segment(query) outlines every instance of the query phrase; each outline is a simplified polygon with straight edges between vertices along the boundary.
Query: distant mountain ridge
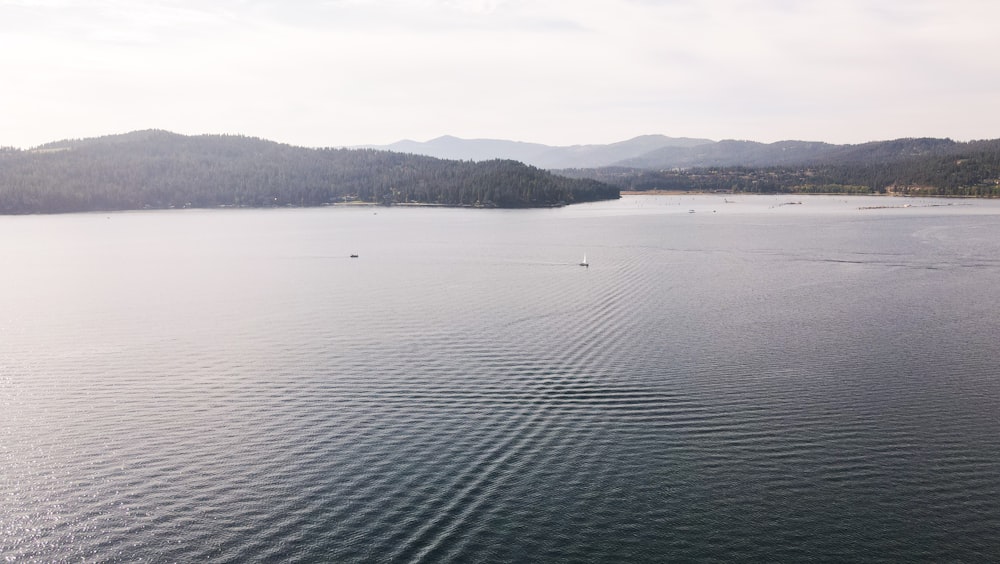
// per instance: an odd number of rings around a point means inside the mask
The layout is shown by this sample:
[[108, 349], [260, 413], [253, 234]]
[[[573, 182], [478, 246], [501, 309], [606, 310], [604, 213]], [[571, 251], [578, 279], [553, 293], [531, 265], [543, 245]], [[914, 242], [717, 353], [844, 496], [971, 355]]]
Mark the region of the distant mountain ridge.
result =
[[495, 159], [509, 159], [545, 169], [590, 168], [615, 165], [627, 159], [637, 158], [656, 150], [670, 148], [691, 148], [715, 142], [709, 139], [677, 138], [660, 135], [644, 135], [616, 143], [563, 146], [552, 146], [543, 144], [494, 139], [464, 139], [447, 135], [424, 142], [405, 140], [387, 145], [363, 147], [374, 149], [423, 155], [446, 159], [479, 161]]
[[960, 151], [967, 145], [947, 139], [919, 138], [908, 138], [886, 141], [878, 141], [854, 145], [838, 145], [820, 142], [796, 141], [780, 141], [768, 144], [750, 141], [725, 140], [690, 148], [662, 148], [643, 155], [618, 162], [616, 166], [646, 169], [678, 169], [716, 167], [750, 167], [801, 166], [855, 162], [885, 163], [920, 157], [945, 155]]
[[426, 142], [406, 141], [371, 148], [452, 159], [479, 161], [499, 158], [517, 160], [536, 167], [552, 170], [615, 167], [655, 170], [686, 169], [716, 167], [751, 167], [802, 166], [856, 162], [883, 163], [915, 158], [959, 154], [970, 145], [947, 139], [923, 138], [907, 138], [858, 144], [839, 145], [822, 142], [789, 140], [767, 143], [743, 140], [714, 141], [707, 139], [669, 137], [662, 135], [645, 135], [624, 141], [602, 145], [547, 146], [542, 144], [490, 139], [462, 139], [451, 136], [440, 137]]
[[[729, 141], [697, 147], [692, 151], [662, 151], [639, 160], [626, 161], [630, 166], [564, 169], [557, 173], [577, 178], [589, 178], [613, 184], [627, 191], [648, 191], [653, 190], [770, 193], [878, 193], [931, 196], [1000, 197], [1000, 139], [964, 142], [945, 139], [917, 138], [839, 146], [819, 143], [783, 142], [769, 144]], [[661, 164], [668, 161], [677, 166], [652, 168], [650, 164]]]

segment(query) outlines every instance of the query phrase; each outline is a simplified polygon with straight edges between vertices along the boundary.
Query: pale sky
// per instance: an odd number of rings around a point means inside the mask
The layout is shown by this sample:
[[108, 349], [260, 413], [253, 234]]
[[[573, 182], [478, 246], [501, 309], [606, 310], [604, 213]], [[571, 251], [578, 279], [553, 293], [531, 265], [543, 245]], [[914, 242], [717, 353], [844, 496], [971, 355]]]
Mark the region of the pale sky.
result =
[[238, 133], [311, 147], [390, 143], [405, 138], [422, 141], [446, 134], [467, 138], [494, 138], [562, 145], [615, 142], [644, 134], [763, 141], [791, 139], [851, 143], [907, 137], [1000, 138], [1000, 2], [991, 0], [53, 0], [0, 0], [0, 145], [26, 148], [51, 141], [157, 128], [185, 134]]

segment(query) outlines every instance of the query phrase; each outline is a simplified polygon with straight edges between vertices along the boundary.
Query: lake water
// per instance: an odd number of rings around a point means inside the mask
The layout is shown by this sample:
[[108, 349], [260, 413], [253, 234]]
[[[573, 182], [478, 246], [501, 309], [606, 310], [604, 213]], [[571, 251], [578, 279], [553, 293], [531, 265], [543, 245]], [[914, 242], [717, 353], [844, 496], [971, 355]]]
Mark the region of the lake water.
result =
[[542, 210], [404, 208], [172, 211], [0, 218], [0, 560], [27, 562], [88, 561], [654, 562], [688, 560], [997, 561], [1000, 549], [1000, 201], [759, 196], [630, 196], [617, 201]]

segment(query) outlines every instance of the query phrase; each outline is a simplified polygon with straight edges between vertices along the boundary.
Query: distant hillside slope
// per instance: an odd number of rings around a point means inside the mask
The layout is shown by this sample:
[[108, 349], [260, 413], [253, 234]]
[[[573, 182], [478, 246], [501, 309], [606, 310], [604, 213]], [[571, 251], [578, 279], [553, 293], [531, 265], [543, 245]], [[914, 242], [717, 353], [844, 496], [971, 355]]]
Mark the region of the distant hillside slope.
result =
[[967, 150], [971, 144], [955, 142], [949, 139], [919, 138], [906, 138], [886, 141], [879, 141], [853, 145], [837, 145], [818, 142], [794, 141], [783, 141], [767, 144], [749, 141], [726, 140], [690, 148], [662, 148], [637, 157], [616, 162], [615, 166], [658, 170], [715, 167], [757, 167], [825, 165], [853, 163], [886, 163], [923, 157], [955, 155]]
[[620, 160], [615, 165], [649, 169], [724, 166], [749, 166], [754, 167], [796, 164], [820, 158], [834, 150], [837, 146], [819, 142], [791, 141], [783, 141], [769, 144], [747, 141], [724, 140], [719, 142], [691, 147], [666, 147], [651, 151], [637, 157]]
[[797, 166], [869, 162], [881, 164], [920, 157], [953, 155], [965, 150], [965, 144], [946, 139], [910, 138], [850, 145], [839, 145], [821, 142], [789, 140], [767, 143], [742, 140], [711, 141], [706, 139], [674, 138], [661, 135], [647, 135], [612, 144], [556, 147], [539, 144], [487, 139], [469, 140], [446, 136], [426, 142], [404, 141], [376, 148], [386, 150], [452, 159], [479, 161], [498, 158], [516, 160], [549, 170], [615, 167], [656, 170], [720, 167], [754, 167]]
[[307, 149], [249, 137], [217, 135], [184, 136], [157, 129], [89, 139], [54, 142], [31, 150], [3, 149], [0, 153], [0, 213], [37, 213], [154, 208], [235, 206], [312, 206], [352, 200], [386, 204], [421, 203], [457, 206], [533, 207], [618, 198], [618, 189], [594, 180], [573, 180], [510, 160], [494, 160], [477, 163], [453, 161], [375, 150]]
[[[822, 193], [889, 193], [921, 195], [1000, 197], [1000, 139], [961, 143], [938, 139], [899, 139], [851, 146], [809, 144], [805, 146], [778, 144], [765, 145], [745, 143], [738, 144], [739, 151], [729, 151], [730, 161], [719, 158], [697, 161], [713, 163], [705, 166], [648, 168], [610, 167], [566, 170], [558, 171], [571, 177], [596, 179], [613, 184], [624, 190], [652, 190]], [[788, 154], [783, 158], [773, 155], [773, 150], [788, 147]], [[713, 146], [708, 152], [720, 150]]]
[[567, 146], [551, 146], [542, 144], [492, 139], [462, 139], [451, 136], [444, 136], [425, 142], [406, 140], [383, 146], [368, 146], [370, 148], [451, 159], [480, 161], [499, 158], [517, 160], [530, 165], [548, 169], [569, 168], [588, 168], [612, 165], [622, 160], [639, 157], [654, 150], [673, 147], [684, 148], [714, 143], [708, 139], [675, 138], [659, 135], [646, 135], [617, 143]]
[[530, 164], [537, 155], [552, 149], [546, 145], [513, 141], [486, 139], [462, 139], [451, 136], [442, 136], [426, 142], [405, 140], [384, 146], [370, 146], [365, 148], [428, 156], [442, 159], [479, 161], [499, 159], [510, 159]]

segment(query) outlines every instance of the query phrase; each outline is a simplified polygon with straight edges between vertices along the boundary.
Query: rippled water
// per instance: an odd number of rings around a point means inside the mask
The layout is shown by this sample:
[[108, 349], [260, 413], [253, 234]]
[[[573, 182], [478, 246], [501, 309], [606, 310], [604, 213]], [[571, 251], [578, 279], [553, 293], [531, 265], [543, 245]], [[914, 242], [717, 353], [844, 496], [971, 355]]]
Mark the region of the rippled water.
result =
[[[1000, 556], [1000, 202], [861, 198], [787, 197], [646, 196], [559, 209], [514, 211], [392, 208], [148, 212], [0, 218], [0, 559], [19, 561], [586, 561], [743, 560], [988, 561]], [[585, 252], [592, 266], [577, 266]]]

